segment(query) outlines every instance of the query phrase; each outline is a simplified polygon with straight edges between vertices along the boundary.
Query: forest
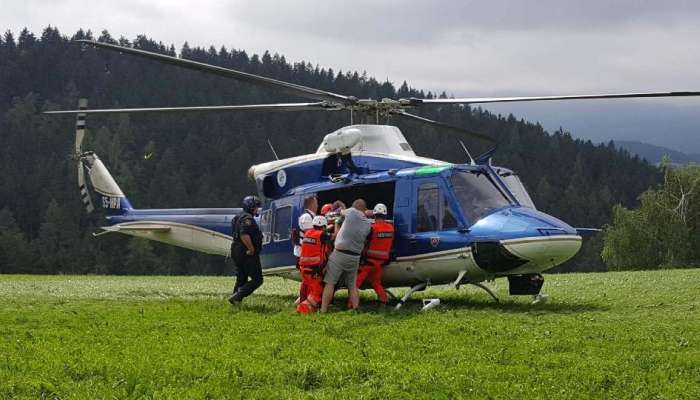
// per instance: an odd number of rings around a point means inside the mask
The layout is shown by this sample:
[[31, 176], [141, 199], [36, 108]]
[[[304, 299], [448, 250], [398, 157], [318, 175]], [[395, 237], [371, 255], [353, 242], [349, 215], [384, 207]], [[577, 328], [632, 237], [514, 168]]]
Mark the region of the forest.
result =
[[[131, 274], [229, 274], [229, 269], [223, 259], [119, 235], [91, 236], [100, 229], [98, 215], [85, 215], [77, 188], [76, 163], [73, 158], [74, 120], [70, 117], [46, 116], [41, 111], [76, 108], [78, 97], [88, 97], [91, 108], [256, 104], [300, 100], [247, 84], [78, 45], [73, 39], [94, 39], [169, 54], [362, 98], [447, 97], [449, 92], [434, 93], [373, 78], [368, 72], [340, 71], [302, 61], [289, 61], [279, 53], [250, 54], [238, 48], [192, 47], [185, 42], [180, 48], [141, 35], [132, 39], [80, 30], [70, 37], [49, 26], [39, 36], [25, 29], [17, 34], [7, 31], [0, 39], [0, 273]], [[250, 165], [273, 159], [267, 141], [271, 141], [281, 158], [314, 152], [324, 135], [350, 123], [348, 114], [313, 112], [262, 114], [253, 112], [94, 116], [87, 119], [88, 141], [82, 148], [97, 151], [135, 207], [232, 207], [256, 188], [246, 175]], [[500, 143], [493, 163], [518, 172], [538, 208], [577, 227], [602, 227], [613, 221], [613, 211], [638, 207], [640, 194], [663, 183], [665, 172], [611, 143], [598, 144], [575, 138], [563, 128], [549, 133], [540, 125], [507, 115], [493, 114], [479, 107], [447, 106], [424, 111], [424, 116], [493, 136]], [[389, 120], [400, 127], [418, 155], [455, 162], [466, 162], [459, 135], [429, 127]], [[579, 255], [553, 271], [606, 271], [608, 267], [601, 258], [602, 234], [586, 241]], [[482, 143], [466, 141], [476, 154], [486, 149]]]

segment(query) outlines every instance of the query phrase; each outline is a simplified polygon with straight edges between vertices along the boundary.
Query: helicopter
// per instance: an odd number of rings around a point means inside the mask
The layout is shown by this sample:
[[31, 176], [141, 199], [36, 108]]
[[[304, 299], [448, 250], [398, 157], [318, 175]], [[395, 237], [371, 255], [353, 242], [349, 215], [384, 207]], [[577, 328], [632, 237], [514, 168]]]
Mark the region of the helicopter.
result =
[[78, 161], [78, 183], [83, 203], [88, 214], [96, 209], [91, 199], [94, 191], [105, 216], [105, 224], [95, 236], [118, 232], [214, 255], [228, 256], [232, 240], [232, 219], [243, 211], [238, 208], [135, 209], [96, 153], [82, 149], [88, 115], [119, 113], [154, 113], [208, 111], [230, 112], [243, 111], [278, 112], [315, 111], [349, 112], [350, 124], [326, 135], [315, 153], [271, 161], [251, 166], [247, 174], [255, 183], [262, 204], [258, 218], [263, 237], [261, 260], [264, 275], [274, 275], [299, 280], [293, 251], [293, 234], [306, 197], [315, 196], [320, 204], [342, 201], [347, 204], [360, 197], [370, 205], [385, 203], [396, 230], [393, 257], [382, 273], [384, 287], [410, 287], [397, 304], [397, 309], [415, 293], [433, 285], [450, 284], [456, 288], [468, 284], [482, 288], [498, 302], [498, 298], [485, 282], [500, 278], [508, 279], [510, 295], [533, 295], [538, 301], [544, 280], [542, 273], [570, 259], [580, 250], [583, 237], [599, 231], [593, 228], [576, 228], [537, 209], [516, 172], [491, 163], [496, 147], [474, 158], [461, 142], [470, 162], [459, 164], [418, 156], [398, 127], [379, 123], [382, 119], [390, 117], [422, 123], [495, 144], [490, 136], [442, 123], [407, 111], [434, 106], [516, 102], [699, 96], [700, 92], [655, 92], [514, 97], [362, 99], [240, 71], [136, 48], [89, 40], [78, 40], [81, 44], [250, 83], [306, 99], [311, 102], [183, 107], [87, 109], [87, 99], [80, 99], [77, 110], [49, 111], [45, 114], [76, 114], [75, 156]]

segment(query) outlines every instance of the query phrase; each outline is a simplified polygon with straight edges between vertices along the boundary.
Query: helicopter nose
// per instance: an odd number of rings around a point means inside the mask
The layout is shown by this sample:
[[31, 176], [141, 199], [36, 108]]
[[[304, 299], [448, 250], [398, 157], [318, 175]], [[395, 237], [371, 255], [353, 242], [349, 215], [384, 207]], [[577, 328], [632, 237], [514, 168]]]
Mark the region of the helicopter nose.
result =
[[471, 227], [471, 233], [474, 240], [473, 248], [475, 261], [482, 269], [494, 273], [530, 273], [541, 272], [560, 264], [574, 256], [579, 250], [581, 246], [581, 237], [576, 234], [576, 230], [564, 222], [546, 214], [532, 209], [521, 207], [516, 207], [496, 212], [481, 219]]

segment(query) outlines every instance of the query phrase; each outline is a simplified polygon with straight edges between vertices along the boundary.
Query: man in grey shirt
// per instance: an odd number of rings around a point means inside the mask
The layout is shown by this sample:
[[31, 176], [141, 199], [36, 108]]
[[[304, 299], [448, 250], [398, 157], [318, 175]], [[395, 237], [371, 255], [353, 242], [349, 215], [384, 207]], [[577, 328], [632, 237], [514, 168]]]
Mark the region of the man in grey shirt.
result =
[[321, 312], [326, 312], [334, 294], [336, 284], [344, 275], [349, 294], [350, 306], [353, 310], [359, 306], [359, 293], [356, 284], [357, 273], [360, 257], [371, 229], [371, 223], [364, 213], [367, 209], [366, 202], [362, 199], [357, 199], [353, 203], [351, 208], [341, 211], [344, 219], [336, 238], [334, 250], [328, 258], [327, 267], [324, 279], [325, 285], [322, 298]]

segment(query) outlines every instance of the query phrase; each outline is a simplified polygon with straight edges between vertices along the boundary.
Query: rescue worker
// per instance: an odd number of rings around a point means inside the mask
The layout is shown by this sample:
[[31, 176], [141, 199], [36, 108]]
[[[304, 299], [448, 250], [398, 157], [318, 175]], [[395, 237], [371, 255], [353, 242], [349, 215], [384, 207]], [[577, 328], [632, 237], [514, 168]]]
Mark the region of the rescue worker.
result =
[[326, 203], [321, 207], [320, 214], [324, 216], [325, 218], [333, 209], [333, 204], [331, 203]]
[[333, 242], [332, 244], [334, 230], [335, 226], [333, 211], [333, 203], [326, 203], [321, 207], [320, 214], [326, 218], [327, 222], [326, 229], [325, 229], [331, 239], [331, 243], [325, 248], [326, 252], [326, 258], [329, 256], [333, 249]]
[[390, 261], [392, 248], [394, 239], [394, 225], [386, 221], [388, 211], [386, 206], [381, 203], [377, 203], [373, 210], [374, 221], [371, 226], [371, 230], [364, 254], [358, 273], [357, 280], [357, 287], [360, 288], [366, 278], [376, 293], [381, 304], [386, 305], [388, 301], [387, 294], [382, 285], [382, 271], [384, 266]]
[[236, 276], [236, 281], [232, 295], [228, 299], [229, 303], [234, 304], [238, 304], [246, 297], [253, 293], [263, 282], [262, 272], [259, 255], [262, 247], [262, 234], [256, 221], [255, 217], [261, 204], [260, 200], [254, 196], [246, 196], [242, 202], [243, 212], [235, 217], [232, 222], [232, 234], [233, 240], [231, 248], [231, 255], [237, 267]]
[[322, 298], [321, 313], [326, 312], [333, 298], [336, 286], [343, 277], [349, 293], [350, 309], [356, 309], [359, 302], [359, 295], [356, 284], [359, 263], [366, 239], [370, 232], [371, 228], [369, 219], [365, 216], [364, 212], [367, 208], [364, 199], [356, 199], [351, 207], [342, 211], [343, 221], [337, 233], [334, 244], [335, 248], [328, 258], [327, 269], [324, 278], [325, 285]]
[[323, 290], [322, 278], [327, 256], [327, 249], [330, 245], [330, 236], [326, 231], [327, 220], [324, 216], [320, 215], [313, 218], [313, 228], [306, 231], [302, 243], [299, 261], [302, 284], [306, 286], [307, 294], [306, 298], [297, 305], [297, 312], [301, 314], [308, 314], [317, 311], [321, 303]]
[[[297, 270], [300, 270], [299, 261], [301, 250], [301, 246], [305, 231], [312, 228], [312, 221], [315, 216], [318, 209], [318, 201], [315, 195], [310, 195], [304, 199], [304, 210], [298, 219], [298, 225], [295, 237], [295, 242], [293, 251], [295, 256], [297, 259]], [[295, 305], [300, 304], [306, 297], [307, 291], [305, 286], [302, 281], [300, 288], [299, 297], [295, 300]]]

